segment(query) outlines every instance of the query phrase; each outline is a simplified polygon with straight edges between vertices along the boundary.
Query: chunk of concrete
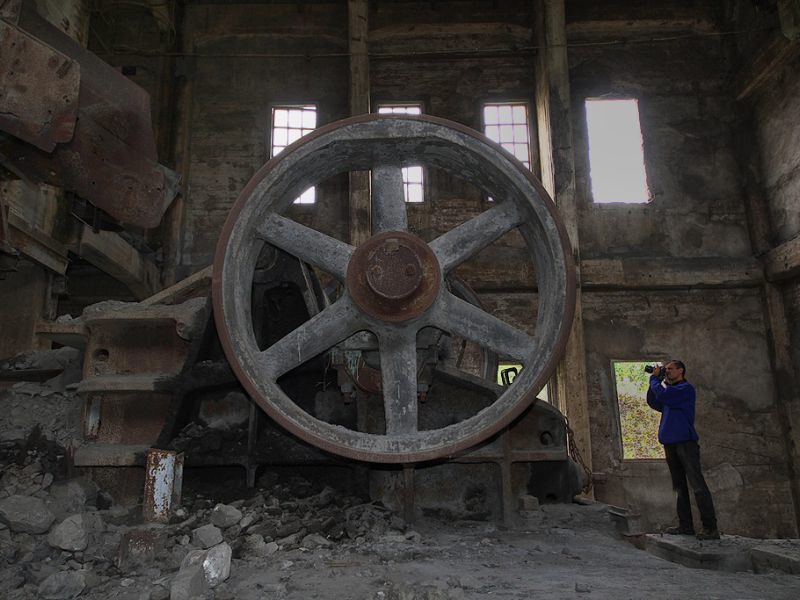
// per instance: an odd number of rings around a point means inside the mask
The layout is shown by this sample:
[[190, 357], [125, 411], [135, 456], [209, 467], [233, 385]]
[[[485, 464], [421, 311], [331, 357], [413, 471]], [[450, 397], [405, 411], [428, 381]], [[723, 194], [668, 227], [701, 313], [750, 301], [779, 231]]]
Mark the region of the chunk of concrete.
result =
[[53, 547], [72, 552], [81, 551], [85, 550], [88, 545], [89, 537], [89, 533], [86, 521], [82, 515], [77, 514], [66, 518], [52, 529], [49, 534], [47, 541]]
[[206, 553], [202, 564], [207, 583], [212, 589], [228, 578], [230, 574], [232, 551], [231, 547], [227, 543], [223, 543], [209, 549]]
[[223, 540], [222, 534], [220, 529], [212, 524], [208, 524], [192, 530], [192, 543], [204, 549], [206, 549], [221, 543]]
[[39, 597], [48, 600], [68, 600], [78, 597], [83, 591], [86, 586], [85, 573], [82, 571], [60, 571], [49, 576], [39, 585], [38, 590]]
[[192, 600], [198, 597], [205, 597], [206, 593], [209, 589], [202, 563], [202, 561], [191, 561], [181, 568], [173, 579], [170, 586], [170, 600]]
[[13, 531], [35, 534], [39, 534], [47, 532], [55, 519], [54, 515], [40, 498], [16, 495], [0, 500], [0, 520], [7, 525]]
[[217, 504], [212, 511], [211, 516], [211, 520], [212, 524], [221, 529], [225, 529], [238, 523], [242, 518], [242, 512], [233, 506], [222, 504]]

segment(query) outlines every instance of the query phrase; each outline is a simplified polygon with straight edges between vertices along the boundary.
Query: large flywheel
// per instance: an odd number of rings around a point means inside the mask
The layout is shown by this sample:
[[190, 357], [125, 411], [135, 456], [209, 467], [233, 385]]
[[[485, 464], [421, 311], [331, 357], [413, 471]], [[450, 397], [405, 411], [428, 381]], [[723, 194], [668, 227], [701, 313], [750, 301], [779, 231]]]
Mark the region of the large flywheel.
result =
[[[530, 405], [554, 371], [569, 336], [575, 303], [575, 279], [570, 247], [554, 203], [530, 172], [497, 145], [469, 128], [439, 118], [366, 115], [347, 119], [316, 129], [268, 162], [249, 182], [227, 218], [216, 252], [213, 285], [214, 312], [219, 335], [229, 362], [248, 393], [269, 416], [305, 441], [328, 451], [354, 459], [385, 463], [407, 463], [451, 456], [478, 443], [512, 422]], [[434, 328], [525, 365], [518, 377], [490, 405], [461, 421], [436, 429], [420, 430], [418, 415], [418, 333]], [[280, 377], [350, 339], [366, 335], [377, 341], [385, 426], [380, 434], [360, 431], [320, 420], [294, 402], [279, 385]], [[455, 268], [510, 231], [519, 230], [536, 273], [538, 305], [532, 336], [451, 293], [445, 281]], [[344, 290], [336, 300], [276, 342], [262, 349], [253, 330], [251, 295], [254, 271], [265, 244], [270, 244], [338, 280]], [[401, 167], [420, 164], [439, 168], [476, 186], [494, 200], [489, 209], [428, 243], [409, 231]], [[286, 217], [293, 200], [311, 186], [341, 172], [372, 170], [372, 237], [357, 248]]]

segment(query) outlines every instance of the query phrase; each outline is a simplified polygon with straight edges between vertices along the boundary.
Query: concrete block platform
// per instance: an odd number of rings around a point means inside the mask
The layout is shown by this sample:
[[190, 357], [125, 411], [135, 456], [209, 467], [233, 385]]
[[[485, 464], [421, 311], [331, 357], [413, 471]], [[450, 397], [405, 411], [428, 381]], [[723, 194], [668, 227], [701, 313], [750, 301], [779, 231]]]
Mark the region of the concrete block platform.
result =
[[656, 556], [687, 567], [730, 572], [752, 571], [757, 573], [778, 572], [800, 575], [800, 540], [766, 540], [724, 535], [720, 540], [700, 541], [690, 536], [658, 534], [646, 534], [644, 538], [644, 549]]

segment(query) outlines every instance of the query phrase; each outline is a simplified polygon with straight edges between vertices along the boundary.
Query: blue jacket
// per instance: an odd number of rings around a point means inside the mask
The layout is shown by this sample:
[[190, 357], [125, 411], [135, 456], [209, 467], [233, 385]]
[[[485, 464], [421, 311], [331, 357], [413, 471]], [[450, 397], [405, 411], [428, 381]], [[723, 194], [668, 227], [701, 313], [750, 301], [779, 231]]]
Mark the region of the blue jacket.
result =
[[696, 394], [693, 386], [687, 381], [682, 381], [673, 385], [663, 385], [656, 376], [650, 376], [650, 385], [647, 396], [647, 402], [650, 407], [662, 413], [659, 427], [658, 438], [660, 443], [665, 444], [678, 443], [700, 439], [694, 427]]

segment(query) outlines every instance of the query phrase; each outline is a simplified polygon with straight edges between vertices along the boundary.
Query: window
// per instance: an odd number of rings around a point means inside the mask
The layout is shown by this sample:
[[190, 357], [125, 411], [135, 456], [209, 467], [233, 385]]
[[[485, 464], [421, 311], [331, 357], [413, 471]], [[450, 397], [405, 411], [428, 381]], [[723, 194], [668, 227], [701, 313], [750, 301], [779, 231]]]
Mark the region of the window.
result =
[[531, 168], [530, 155], [528, 108], [525, 103], [492, 103], [484, 105], [483, 111], [484, 133], [488, 138], [498, 143], [512, 154], [529, 169]]
[[[272, 124], [271, 157], [277, 156], [284, 148], [316, 128], [316, 107], [312, 105], [299, 105], [297, 106], [278, 106], [272, 108]], [[315, 204], [315, 188], [311, 187], [295, 200], [294, 204]]]
[[625, 362], [619, 361], [614, 363], [614, 368], [623, 455], [623, 459], [656, 459], [663, 458], [663, 452], [657, 438], [658, 428], [661, 414], [647, 406], [646, 397], [650, 377], [643, 369], [649, 362]]
[[[404, 189], [404, 196], [407, 203], [420, 203], [424, 201], [423, 189], [424, 191], [423, 170], [421, 166], [411, 166], [402, 169], [402, 173]], [[383, 114], [399, 114], [418, 115], [422, 113], [421, 105], [417, 104], [394, 104], [390, 105], [379, 105], [378, 109], [378, 113]]]
[[594, 203], [645, 203], [649, 201], [649, 191], [647, 186], [643, 152], [643, 144], [639, 118], [638, 103], [636, 99], [620, 99], [616, 100], [586, 100], [586, 111], [589, 143], [591, 188]]

